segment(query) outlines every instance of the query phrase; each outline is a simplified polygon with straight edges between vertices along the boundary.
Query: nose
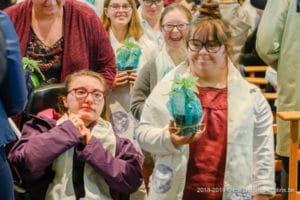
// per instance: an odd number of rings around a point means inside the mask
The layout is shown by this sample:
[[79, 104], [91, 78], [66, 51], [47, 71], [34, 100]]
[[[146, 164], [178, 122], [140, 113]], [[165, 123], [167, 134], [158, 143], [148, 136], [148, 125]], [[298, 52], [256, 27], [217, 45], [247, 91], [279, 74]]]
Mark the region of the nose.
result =
[[204, 44], [201, 49], [200, 48], [199, 53], [208, 53], [208, 52], [205, 47]]
[[121, 6], [120, 7], [118, 10], [119, 12], [124, 11], [125, 11], [125, 8]]
[[172, 30], [172, 32], [180, 32], [178, 28], [178, 26], [175, 26]]
[[152, 8], [156, 8], [157, 6], [158, 5], [154, 2], [153, 1], [150, 7]]
[[94, 102], [94, 97], [93, 99], [92, 93], [88, 93], [85, 99], [85, 101], [90, 102]]

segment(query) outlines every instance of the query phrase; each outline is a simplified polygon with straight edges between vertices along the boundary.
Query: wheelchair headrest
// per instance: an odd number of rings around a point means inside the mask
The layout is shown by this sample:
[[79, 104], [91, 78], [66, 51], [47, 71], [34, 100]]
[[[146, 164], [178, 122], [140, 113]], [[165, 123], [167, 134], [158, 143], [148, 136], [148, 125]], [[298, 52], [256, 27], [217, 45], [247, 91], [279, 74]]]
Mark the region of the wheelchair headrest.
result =
[[42, 86], [34, 90], [34, 91], [29, 98], [25, 111], [28, 114], [36, 114], [39, 112], [48, 108], [53, 108], [58, 111], [58, 100], [59, 96], [62, 96], [64, 92], [64, 85], [62, 84], [52, 84], [48, 85]]

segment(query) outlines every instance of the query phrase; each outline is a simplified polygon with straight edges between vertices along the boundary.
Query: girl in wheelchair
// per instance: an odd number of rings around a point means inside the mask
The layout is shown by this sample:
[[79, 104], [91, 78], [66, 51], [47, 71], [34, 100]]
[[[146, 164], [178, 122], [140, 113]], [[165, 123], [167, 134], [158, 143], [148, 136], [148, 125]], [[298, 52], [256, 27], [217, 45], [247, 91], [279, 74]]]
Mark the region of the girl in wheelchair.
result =
[[24, 124], [21, 137], [8, 155], [10, 162], [18, 168], [25, 183], [25, 187], [31, 199], [78, 199], [82, 198], [87, 199], [123, 199], [128, 197], [130, 193], [136, 191], [142, 182], [142, 177], [141, 166], [143, 161], [143, 157], [140, 151], [127, 139], [120, 138], [114, 134], [111, 124], [100, 117], [104, 107], [107, 90], [104, 77], [95, 72], [83, 70], [69, 75], [65, 81], [64, 94], [61, 98], [61, 102], [63, 112], [61, 117], [57, 120], [46, 117], [43, 115], [31, 115], [31, 119]]

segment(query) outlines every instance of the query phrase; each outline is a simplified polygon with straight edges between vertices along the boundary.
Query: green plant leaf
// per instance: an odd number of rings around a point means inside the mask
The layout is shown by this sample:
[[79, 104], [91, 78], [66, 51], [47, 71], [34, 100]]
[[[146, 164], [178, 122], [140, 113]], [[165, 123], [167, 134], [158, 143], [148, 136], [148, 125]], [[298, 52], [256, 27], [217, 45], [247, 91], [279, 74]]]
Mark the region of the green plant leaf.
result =
[[33, 84], [33, 85], [35, 88], [39, 86], [40, 84], [39, 80], [36, 74], [32, 74], [31, 76], [31, 80]]
[[23, 67], [24, 71], [26, 71], [29, 65], [30, 67], [31, 65], [31, 70], [33, 73], [37, 73], [39, 76], [40, 78], [41, 76], [42, 80], [45, 80], [45, 76], [44, 75], [41, 71], [38, 65], [40, 62], [41, 64], [41, 61], [37, 61], [37, 60], [30, 59], [27, 57], [23, 57], [22, 60]]

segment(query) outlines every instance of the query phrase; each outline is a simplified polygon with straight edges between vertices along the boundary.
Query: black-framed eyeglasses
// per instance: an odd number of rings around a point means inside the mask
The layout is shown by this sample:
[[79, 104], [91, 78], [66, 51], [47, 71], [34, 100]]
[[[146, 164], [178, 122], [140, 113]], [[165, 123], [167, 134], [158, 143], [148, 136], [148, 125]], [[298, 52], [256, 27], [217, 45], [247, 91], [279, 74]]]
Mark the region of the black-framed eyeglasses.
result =
[[188, 30], [187, 29], [189, 25], [188, 23], [184, 23], [180, 24], [164, 24], [162, 25], [162, 29], [167, 32], [168, 32], [172, 31], [175, 27], [179, 30], [182, 31]]
[[217, 53], [220, 49], [222, 45], [219, 41], [215, 40], [208, 41], [205, 43], [203, 43], [199, 40], [195, 39], [192, 39], [188, 40], [188, 46], [191, 51], [196, 52], [200, 52], [203, 47], [204, 47], [207, 52], [212, 53]]
[[131, 10], [132, 8], [133, 7], [129, 4], [122, 4], [124, 5], [116, 4], [112, 4], [108, 6], [114, 11], [120, 11], [122, 7], [123, 12], [124, 11], [126, 11], [126, 12]]
[[147, 6], [152, 6], [154, 4], [157, 6], [161, 4], [163, 1], [164, 0], [143, 0], [144, 4]]
[[104, 91], [97, 90], [91, 91], [93, 92], [89, 92], [86, 88], [80, 87], [78, 88], [74, 88], [68, 91], [68, 93], [71, 93], [76, 99], [81, 100], [85, 99], [89, 94], [91, 94], [93, 99], [95, 102], [96, 103], [100, 103], [104, 98], [106, 96]]

